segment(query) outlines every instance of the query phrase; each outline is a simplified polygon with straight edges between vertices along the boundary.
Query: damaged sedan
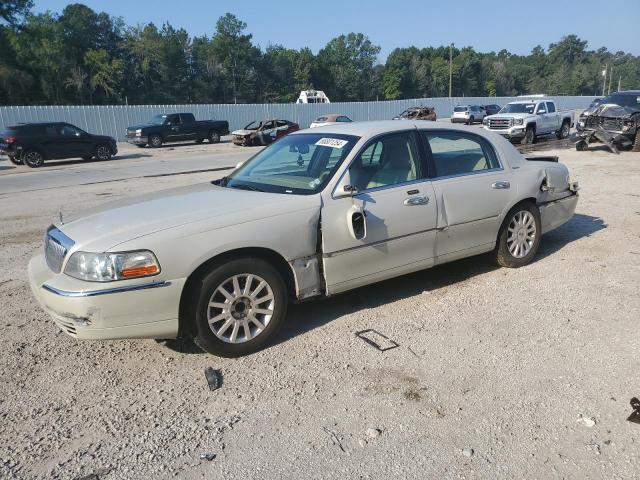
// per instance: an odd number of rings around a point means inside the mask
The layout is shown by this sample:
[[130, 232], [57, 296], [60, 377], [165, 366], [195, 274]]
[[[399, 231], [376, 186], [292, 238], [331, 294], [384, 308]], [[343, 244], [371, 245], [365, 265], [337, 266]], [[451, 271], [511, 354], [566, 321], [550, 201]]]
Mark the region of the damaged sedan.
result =
[[614, 93], [600, 100], [593, 106], [584, 111], [577, 122], [578, 138], [576, 149], [580, 151], [586, 150], [591, 142], [601, 142], [608, 146], [612, 152], [617, 153], [620, 148], [629, 148], [635, 152], [640, 152], [640, 90], [634, 91], [623, 91]]
[[568, 169], [554, 157], [525, 158], [508, 141], [491, 132], [419, 121], [380, 121], [332, 125], [293, 133], [270, 145], [222, 179], [119, 201], [51, 225], [46, 233], [44, 248], [29, 263], [29, 281], [35, 297], [62, 330], [77, 339], [189, 338], [208, 353], [232, 357], [253, 353], [270, 343], [284, 324], [289, 303], [334, 295], [369, 284], [466, 257], [490, 252], [496, 263], [505, 267], [521, 267], [533, 261], [543, 235], [570, 220], [578, 202], [577, 184], [570, 180]]
[[234, 144], [242, 146], [265, 146], [286, 135], [292, 132], [299, 130], [299, 124], [285, 120], [272, 119], [270, 120], [256, 121], [249, 124], [242, 129], [234, 131], [230, 134], [234, 137], [232, 140]]

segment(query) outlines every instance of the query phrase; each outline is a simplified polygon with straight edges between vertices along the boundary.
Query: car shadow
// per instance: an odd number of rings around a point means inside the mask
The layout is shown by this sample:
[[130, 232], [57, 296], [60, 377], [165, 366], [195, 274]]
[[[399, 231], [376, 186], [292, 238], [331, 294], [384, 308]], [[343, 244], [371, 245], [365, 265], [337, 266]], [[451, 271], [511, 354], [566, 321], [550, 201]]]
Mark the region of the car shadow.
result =
[[607, 225], [602, 218], [583, 214], [575, 214], [567, 223], [543, 236], [536, 258], [537, 261], [557, 252], [573, 241], [589, 236], [603, 229], [607, 228]]
[[202, 146], [217, 145], [221, 144], [232, 143], [230, 138], [225, 139], [224, 137], [217, 143], [211, 144], [206, 140], [201, 143], [196, 143], [195, 141], [191, 141], [172, 143], [165, 143], [159, 147], [151, 147], [149, 146], [141, 147], [142, 150], [159, 151], [163, 151], [170, 150], [175, 147], [179, 148], [192, 146]]
[[6, 166], [0, 166], [0, 171], [3, 170], [9, 170], [14, 169], [17, 167], [13, 165], [8, 165]]
[[44, 169], [47, 168], [84, 164], [105, 163], [116, 162], [120, 160], [134, 159], [138, 158], [151, 157], [151, 154], [139, 153], [134, 154], [118, 155], [108, 160], [99, 160], [94, 158], [87, 160], [82, 159], [54, 160], [49, 160], [44, 163], [40, 168]]

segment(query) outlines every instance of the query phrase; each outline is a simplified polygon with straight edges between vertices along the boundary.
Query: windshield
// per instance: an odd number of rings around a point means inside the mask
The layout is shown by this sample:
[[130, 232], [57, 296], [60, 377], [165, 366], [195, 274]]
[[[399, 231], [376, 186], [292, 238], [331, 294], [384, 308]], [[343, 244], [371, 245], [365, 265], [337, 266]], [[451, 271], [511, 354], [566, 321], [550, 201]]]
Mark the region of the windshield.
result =
[[163, 125], [165, 121], [166, 117], [166, 115], [156, 115], [151, 119], [149, 123], [153, 125]]
[[227, 187], [276, 193], [307, 195], [319, 192], [324, 188], [342, 162], [350, 152], [360, 137], [338, 134], [317, 134], [310, 133], [286, 136], [267, 147], [228, 176], [220, 185]]
[[533, 114], [535, 109], [535, 103], [513, 103], [506, 105], [501, 109], [499, 113], [522, 113]]
[[254, 121], [247, 125], [244, 129], [247, 130], [257, 130], [260, 126], [263, 123], [260, 121]]
[[599, 104], [615, 104], [615, 105], [632, 107], [640, 110], [640, 95], [634, 95], [630, 94], [626, 95], [620, 94], [614, 94], [603, 98], [605, 99], [600, 100]]

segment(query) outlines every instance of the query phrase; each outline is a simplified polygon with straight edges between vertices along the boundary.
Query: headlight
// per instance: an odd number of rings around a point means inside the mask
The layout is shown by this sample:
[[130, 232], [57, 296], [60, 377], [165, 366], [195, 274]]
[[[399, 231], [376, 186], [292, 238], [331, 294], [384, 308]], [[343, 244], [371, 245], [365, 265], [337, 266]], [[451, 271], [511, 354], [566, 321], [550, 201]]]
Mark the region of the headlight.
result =
[[513, 119], [513, 125], [522, 125], [523, 123], [523, 119], [521, 118], [515, 118], [517, 119]]
[[146, 250], [128, 252], [108, 253], [75, 252], [68, 261], [64, 271], [69, 276], [82, 280], [96, 282], [106, 282], [152, 276], [160, 273], [160, 267], [154, 254]]
[[483, 126], [484, 125], [488, 125], [489, 122], [487, 117], [484, 117], [482, 121]]
[[137, 129], [135, 132], [136, 136], [142, 136], [142, 129]]

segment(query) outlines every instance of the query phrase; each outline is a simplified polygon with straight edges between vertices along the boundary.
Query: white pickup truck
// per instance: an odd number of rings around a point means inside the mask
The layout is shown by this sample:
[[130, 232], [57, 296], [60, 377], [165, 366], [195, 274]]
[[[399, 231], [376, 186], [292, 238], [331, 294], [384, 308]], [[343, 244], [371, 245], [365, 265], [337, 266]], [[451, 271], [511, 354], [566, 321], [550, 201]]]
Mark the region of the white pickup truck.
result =
[[485, 129], [498, 133], [512, 140], [518, 140], [523, 144], [532, 144], [538, 136], [555, 134], [558, 139], [567, 138], [574, 123], [574, 111], [558, 111], [553, 100], [544, 98], [520, 100], [508, 103], [497, 114], [485, 117], [483, 123]]

